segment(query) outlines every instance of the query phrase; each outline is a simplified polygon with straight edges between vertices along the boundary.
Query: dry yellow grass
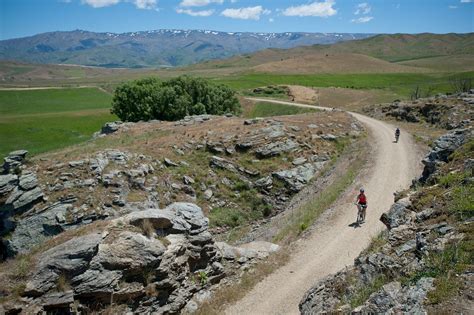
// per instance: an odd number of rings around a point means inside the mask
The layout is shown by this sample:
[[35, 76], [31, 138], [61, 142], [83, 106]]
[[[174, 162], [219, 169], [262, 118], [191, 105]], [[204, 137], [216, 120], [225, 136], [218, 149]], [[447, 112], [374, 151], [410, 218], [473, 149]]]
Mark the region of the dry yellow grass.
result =
[[329, 73], [412, 73], [429, 72], [429, 69], [418, 67], [413, 67], [392, 63], [365, 55], [348, 53], [314, 53], [301, 56], [297, 55], [292, 58], [264, 63], [250, 68], [257, 72], [291, 74], [306, 74]]

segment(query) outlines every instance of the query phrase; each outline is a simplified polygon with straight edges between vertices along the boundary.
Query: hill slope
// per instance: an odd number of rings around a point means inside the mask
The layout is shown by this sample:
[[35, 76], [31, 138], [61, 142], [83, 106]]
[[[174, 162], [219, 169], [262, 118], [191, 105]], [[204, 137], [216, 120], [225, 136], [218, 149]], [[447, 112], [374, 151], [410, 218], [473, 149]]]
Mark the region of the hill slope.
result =
[[[364, 39], [342, 42], [329, 45], [316, 45], [309, 47], [298, 47], [290, 49], [269, 49], [248, 55], [234, 57], [224, 60], [211, 61], [195, 66], [200, 68], [251, 67], [270, 62], [277, 62], [300, 57], [313, 56], [308, 60], [302, 60], [298, 65], [298, 71], [306, 71], [301, 68], [322, 66], [320, 61], [314, 63], [316, 56], [351, 54], [363, 55], [375, 58], [376, 64], [368, 63], [377, 68], [382, 59], [390, 63], [414, 60], [413, 63], [402, 63], [410, 66], [428, 68], [439, 71], [468, 71], [467, 62], [472, 59], [474, 48], [474, 33], [464, 34], [425, 34], [413, 35], [407, 34], [388, 34], [378, 35]], [[337, 67], [353, 67], [349, 64], [354, 64], [353, 55], [347, 59], [341, 58], [333, 65]], [[438, 57], [444, 56], [443, 63], [455, 65], [455, 69], [441, 65], [435, 60], [431, 61], [427, 58]], [[426, 58], [427, 62], [416, 63], [415, 60]], [[331, 66], [323, 65], [331, 71], [324, 70], [324, 72], [334, 72]], [[281, 63], [282, 68], [286, 70], [285, 63]], [[400, 68], [394, 68], [395, 72], [399, 72]], [[362, 64], [368, 64], [366, 59]], [[385, 72], [382, 66], [381, 72]]]
[[379, 59], [365, 55], [349, 53], [332, 53], [328, 54], [322, 53], [314, 53], [298, 57], [292, 58], [279, 61], [269, 62], [253, 67], [251, 69], [260, 72], [271, 73], [294, 74], [323, 73], [399, 73], [403, 72], [407, 73], [420, 72], [426, 71], [426, 69], [395, 64]]
[[368, 34], [284, 33], [237, 33], [195, 30], [158, 30], [117, 34], [113, 33], [98, 33], [78, 30], [76, 31], [44, 33], [29, 37], [0, 41], [0, 59], [39, 63], [73, 64], [109, 67], [144, 67], [173, 66], [190, 64], [206, 60], [224, 58], [239, 54], [249, 53], [268, 48], [290, 48], [304, 45], [329, 44], [345, 40], [361, 39], [372, 35]]
[[474, 50], [474, 33], [462, 34], [436, 34], [425, 33], [421, 34], [393, 34], [389, 35], [385, 34], [375, 36], [370, 38], [344, 43], [338, 43], [330, 46], [322, 45], [317, 45], [312, 48], [318, 51], [331, 52], [346, 52], [363, 54], [378, 58], [392, 62], [437, 56], [441, 56], [459, 54], [471, 54]]

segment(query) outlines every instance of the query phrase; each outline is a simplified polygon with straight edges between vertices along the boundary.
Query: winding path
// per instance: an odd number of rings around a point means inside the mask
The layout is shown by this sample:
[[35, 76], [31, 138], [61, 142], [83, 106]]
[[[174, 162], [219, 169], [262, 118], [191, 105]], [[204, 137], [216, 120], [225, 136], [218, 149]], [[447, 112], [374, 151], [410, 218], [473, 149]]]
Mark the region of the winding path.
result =
[[[298, 242], [289, 262], [277, 270], [255, 286], [244, 298], [226, 309], [225, 314], [253, 314], [257, 315], [276, 314], [299, 314], [298, 305], [304, 294], [310, 288], [319, 280], [330, 274], [335, 273], [347, 266], [351, 265], [360, 252], [368, 246], [372, 238], [378, 234], [384, 227], [379, 220], [382, 213], [388, 210], [393, 202], [393, 193], [409, 186], [413, 178], [420, 174], [421, 168], [420, 158], [410, 136], [403, 132], [399, 143], [393, 143], [394, 137], [394, 127], [387, 123], [379, 121], [357, 113], [350, 113], [357, 119], [363, 123], [369, 131], [374, 151], [369, 153], [373, 158], [374, 162], [367, 177], [362, 178], [360, 183], [365, 189], [368, 200], [366, 223], [359, 228], [354, 228], [349, 225], [355, 221], [356, 209], [354, 205], [356, 195], [351, 196], [339, 201], [337, 206], [326, 224], [316, 230], [309, 236]], [[283, 101], [276, 101], [265, 99], [249, 98], [250, 100], [270, 102], [301, 107], [315, 108], [315, 106]], [[354, 192], [358, 187], [351, 187]], [[321, 109], [328, 110], [327, 108], [319, 107]]]

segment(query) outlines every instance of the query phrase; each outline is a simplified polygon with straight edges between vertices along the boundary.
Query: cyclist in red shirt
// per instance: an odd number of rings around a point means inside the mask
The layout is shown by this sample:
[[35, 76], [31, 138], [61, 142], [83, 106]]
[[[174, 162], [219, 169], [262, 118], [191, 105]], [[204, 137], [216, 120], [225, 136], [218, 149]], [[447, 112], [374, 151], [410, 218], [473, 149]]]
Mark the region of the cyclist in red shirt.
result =
[[361, 188], [360, 191], [359, 195], [357, 197], [356, 204], [358, 208], [358, 218], [357, 222], [361, 223], [365, 222], [366, 211], [367, 207], [367, 199], [363, 188]]

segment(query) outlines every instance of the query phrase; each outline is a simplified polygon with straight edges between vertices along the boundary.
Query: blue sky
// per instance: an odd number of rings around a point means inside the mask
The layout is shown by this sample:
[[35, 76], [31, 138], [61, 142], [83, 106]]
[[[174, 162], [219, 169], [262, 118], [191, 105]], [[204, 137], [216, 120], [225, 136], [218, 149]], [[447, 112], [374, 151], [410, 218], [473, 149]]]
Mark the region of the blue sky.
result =
[[457, 32], [461, 33], [474, 32], [474, 0], [315, 0], [122, 0], [0, 0], [0, 39], [5, 39], [28, 36], [49, 31], [82, 29], [99, 32], [123, 32], [160, 29], [207, 29], [232, 32], [238, 31], [271, 32], [303, 31], [308, 32], [397, 33], [416, 33], [427, 32], [440, 33]]

